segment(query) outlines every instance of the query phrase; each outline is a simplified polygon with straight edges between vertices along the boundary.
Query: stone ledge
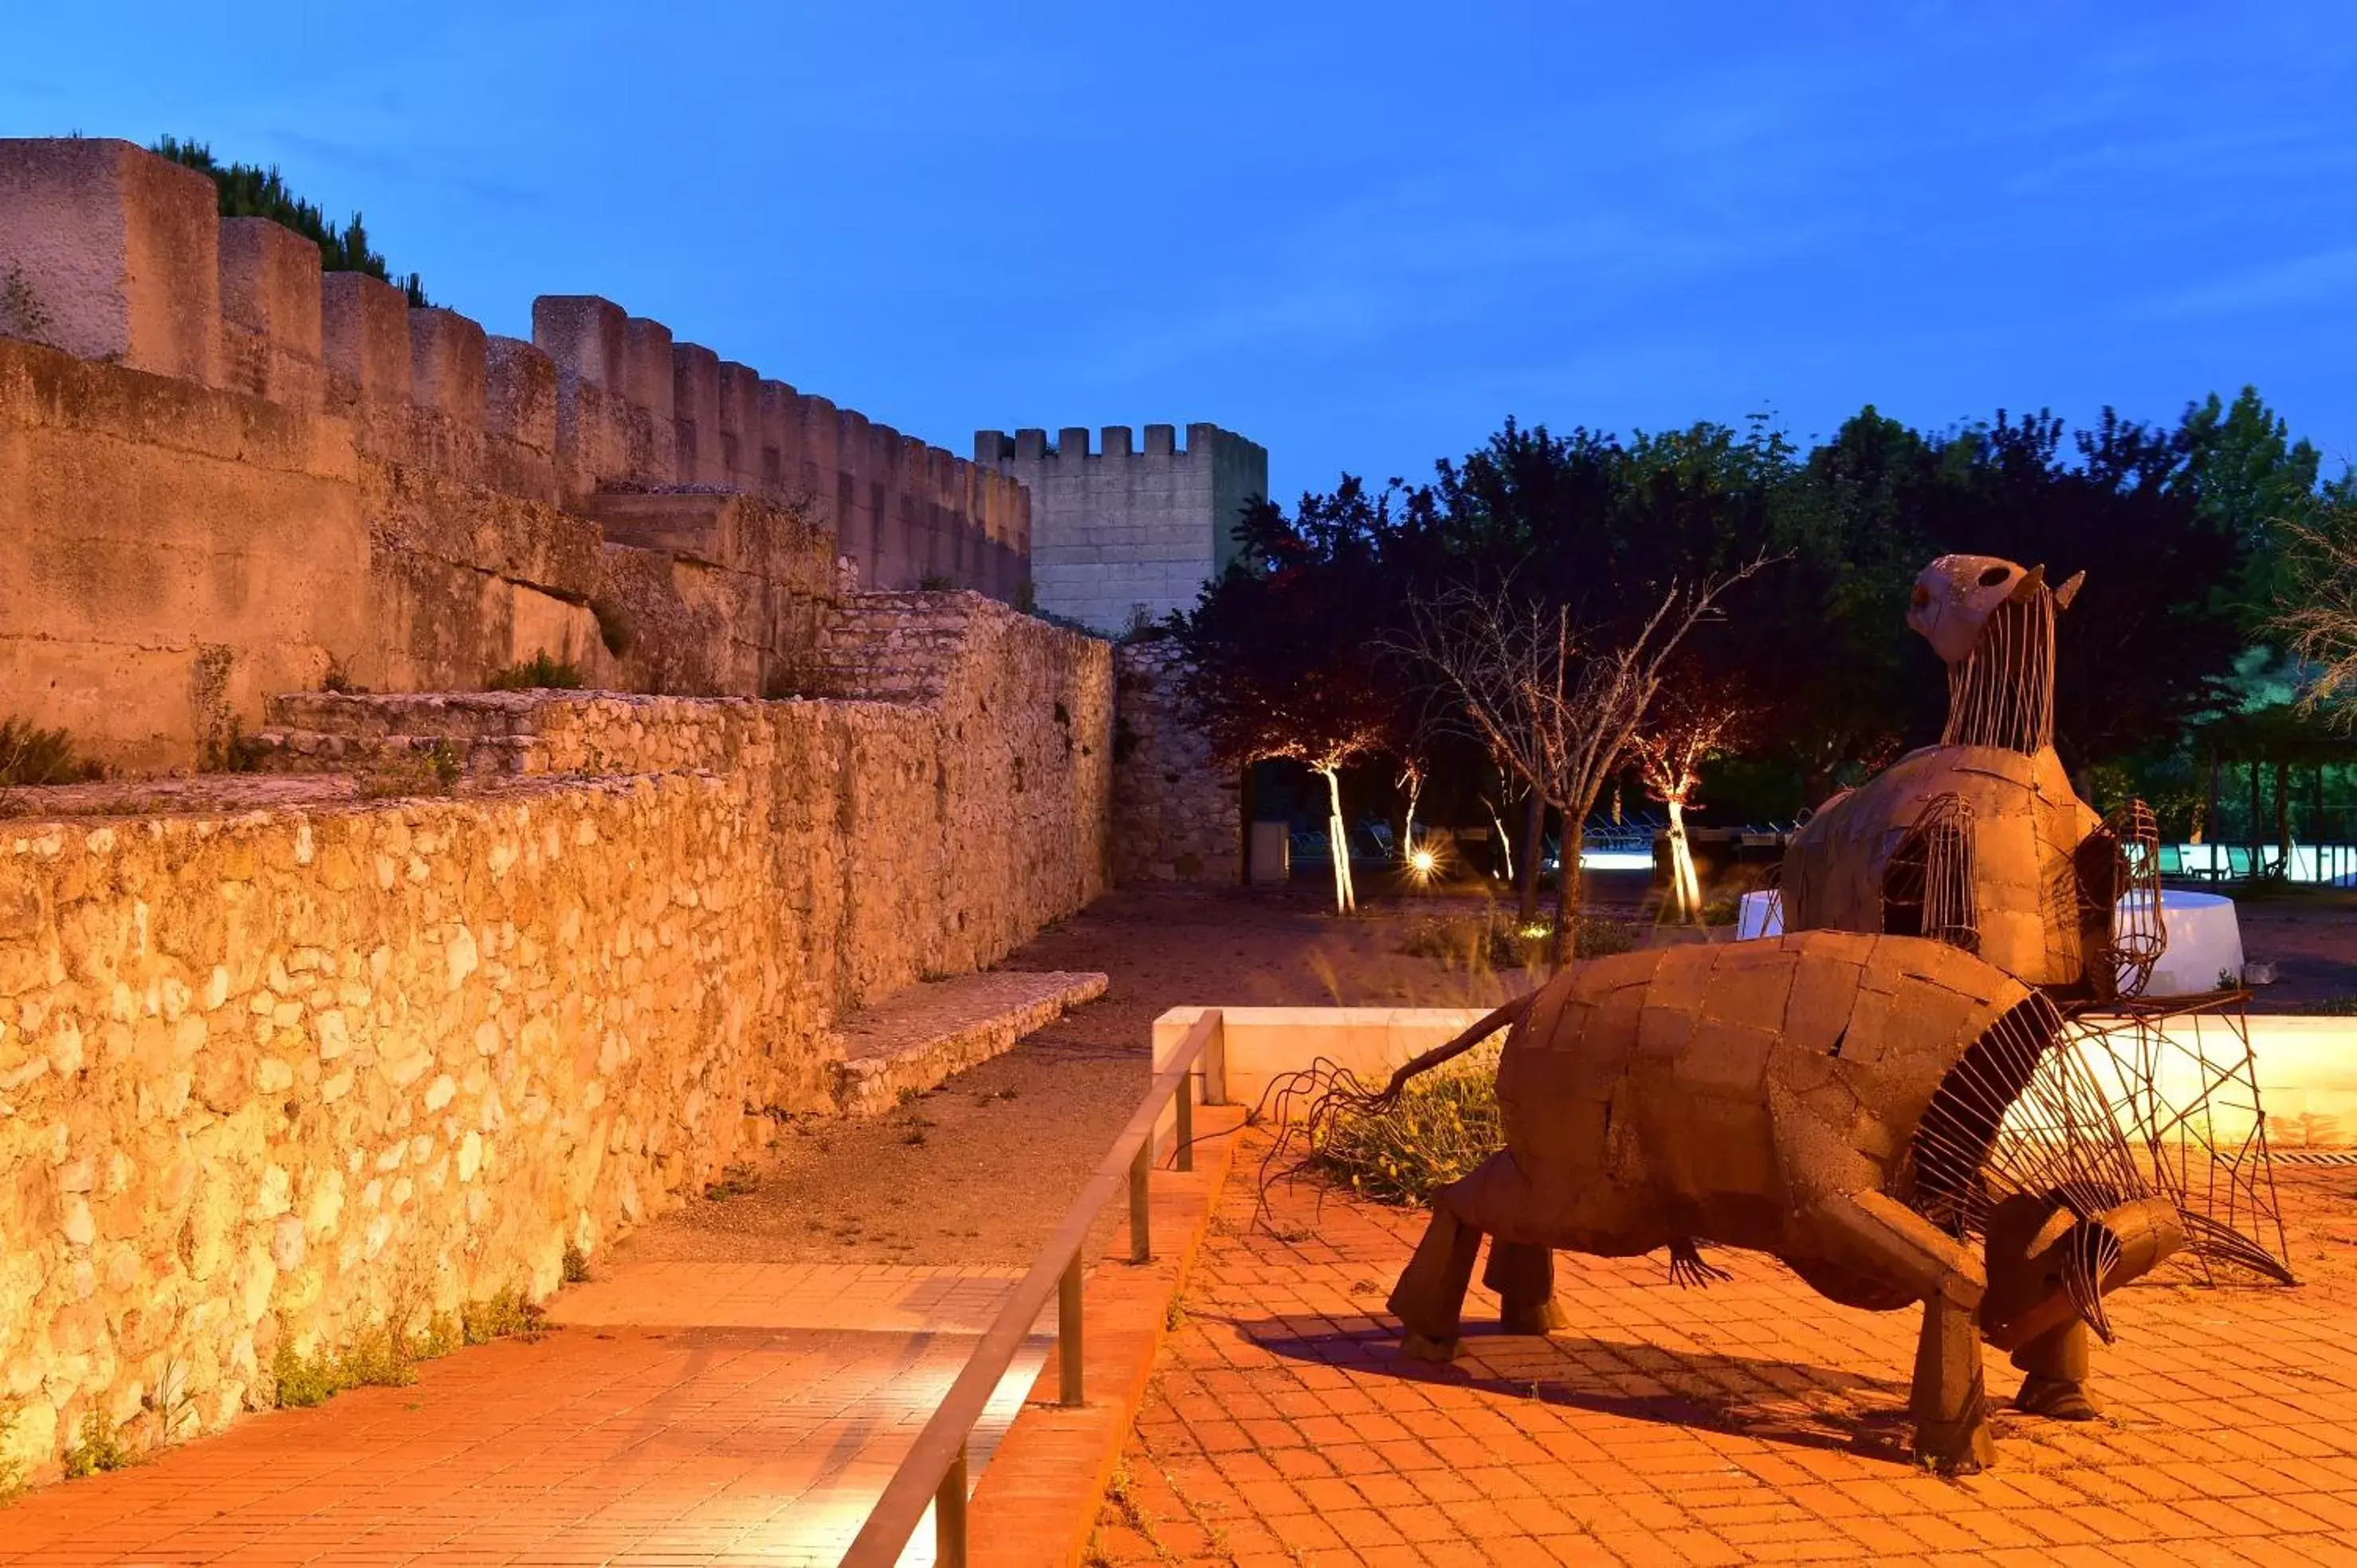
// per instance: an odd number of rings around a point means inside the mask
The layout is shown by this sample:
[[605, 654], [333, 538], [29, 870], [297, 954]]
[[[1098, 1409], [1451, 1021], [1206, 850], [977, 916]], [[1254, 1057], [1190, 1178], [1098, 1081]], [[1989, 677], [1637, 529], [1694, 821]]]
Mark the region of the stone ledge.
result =
[[846, 1058], [835, 1067], [834, 1094], [838, 1108], [847, 1115], [875, 1114], [893, 1108], [903, 1092], [923, 1092], [952, 1075], [1007, 1051], [1022, 1037], [1055, 1021], [1067, 1010], [1103, 995], [1109, 982], [1104, 973], [1060, 972], [990, 972], [911, 986], [848, 1018], [840, 1026]]

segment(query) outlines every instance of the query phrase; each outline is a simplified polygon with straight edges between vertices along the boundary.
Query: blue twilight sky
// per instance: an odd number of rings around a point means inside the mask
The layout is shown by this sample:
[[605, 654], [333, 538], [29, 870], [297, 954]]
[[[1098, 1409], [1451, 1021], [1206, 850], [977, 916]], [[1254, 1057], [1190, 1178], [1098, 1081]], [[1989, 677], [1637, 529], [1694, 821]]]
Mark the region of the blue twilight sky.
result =
[[2032, 407], [2172, 419], [2189, 398], [2253, 381], [2337, 463], [2357, 457], [2357, 15], [2347, 0], [2280, 5], [1900, 3], [1795, 5], [1235, 5], [664, 4], [269, 5], [13, 5], [0, 61], [0, 134], [198, 135], [224, 156], [272, 163], [334, 215], [358, 208], [393, 263], [493, 330], [525, 336], [534, 293], [597, 292], [767, 373], [964, 453], [975, 427], [1213, 420], [1265, 443], [1280, 498], [1352, 472], [1415, 475], [1480, 441], [1503, 417], [1628, 430], [1774, 411], [1803, 439], [1867, 403], [1923, 425]]

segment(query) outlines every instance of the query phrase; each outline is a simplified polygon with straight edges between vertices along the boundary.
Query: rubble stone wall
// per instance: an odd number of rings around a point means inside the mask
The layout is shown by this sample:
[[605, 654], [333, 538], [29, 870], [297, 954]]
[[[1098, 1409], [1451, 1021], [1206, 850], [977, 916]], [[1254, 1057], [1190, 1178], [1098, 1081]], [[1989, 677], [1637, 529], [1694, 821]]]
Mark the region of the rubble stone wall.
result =
[[1114, 738], [1114, 872], [1117, 881], [1237, 882], [1242, 876], [1241, 779], [1212, 762], [1207, 739], [1180, 709], [1178, 682], [1181, 660], [1175, 645], [1164, 640], [1122, 644], [1114, 652], [1118, 713]]
[[579, 693], [317, 699], [307, 719], [389, 744], [429, 734], [512, 740], [511, 774], [430, 798], [271, 806], [273, 778], [251, 779], [253, 808], [171, 817], [43, 818], [41, 791], [9, 792], [0, 822], [0, 1408], [13, 1409], [6, 1455], [46, 1475], [93, 1412], [135, 1446], [216, 1427], [272, 1398], [271, 1367], [282, 1344], [307, 1355], [510, 1289], [545, 1294], [569, 1243], [590, 1255], [633, 1222], [674, 1206], [794, 1112], [829, 1110], [844, 1014], [916, 980], [981, 968], [1105, 886], [1112, 768], [1111, 650], [970, 594], [912, 596], [891, 616], [925, 650], [926, 702], [705, 700]]

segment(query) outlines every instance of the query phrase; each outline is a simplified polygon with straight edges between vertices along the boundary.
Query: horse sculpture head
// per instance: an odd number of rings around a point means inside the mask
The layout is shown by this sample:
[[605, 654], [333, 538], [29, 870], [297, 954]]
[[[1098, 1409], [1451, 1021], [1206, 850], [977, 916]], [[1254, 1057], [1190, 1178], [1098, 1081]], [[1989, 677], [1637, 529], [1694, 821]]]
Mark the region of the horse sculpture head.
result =
[[2066, 608], [2084, 579], [2082, 572], [2056, 589], [2048, 590], [2042, 566], [2025, 567], [1997, 557], [1952, 553], [1937, 558], [1919, 576], [1911, 591], [1907, 624], [1929, 640], [1944, 663], [1953, 666], [1968, 659], [2001, 607], [2029, 602], [2040, 595], [2050, 595], [2055, 609]]

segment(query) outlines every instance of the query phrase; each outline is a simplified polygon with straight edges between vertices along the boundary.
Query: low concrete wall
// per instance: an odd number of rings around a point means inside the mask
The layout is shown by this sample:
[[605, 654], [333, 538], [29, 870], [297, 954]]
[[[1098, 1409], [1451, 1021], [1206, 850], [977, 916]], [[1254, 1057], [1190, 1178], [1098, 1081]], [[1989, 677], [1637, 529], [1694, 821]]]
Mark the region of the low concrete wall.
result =
[[[1222, 1009], [1225, 1100], [1257, 1106], [1275, 1079], [1324, 1059], [1377, 1083], [1413, 1057], [1452, 1037], [1486, 1015], [1486, 1009], [1240, 1007]], [[2270, 1142], [2278, 1149], [2336, 1148], [2357, 1145], [2357, 1019], [2261, 1014], [2248, 1019], [2250, 1046]], [[1155, 1071], [1159, 1069], [1205, 1009], [1200, 1006], [1171, 1009], [1154, 1025]], [[2182, 1103], [2199, 1091], [2198, 1075], [2190, 1060], [2169, 1060], [2162, 1076], [2163, 1096]], [[2250, 1130], [2250, 1118], [2223, 1097], [2215, 1107], [2220, 1136], [2238, 1140]], [[2201, 1026], [2213, 1052], [2232, 1062], [2241, 1050], [2223, 1024], [2212, 1018]], [[2108, 1067], [2100, 1047], [2083, 1047], [2092, 1065]]]

